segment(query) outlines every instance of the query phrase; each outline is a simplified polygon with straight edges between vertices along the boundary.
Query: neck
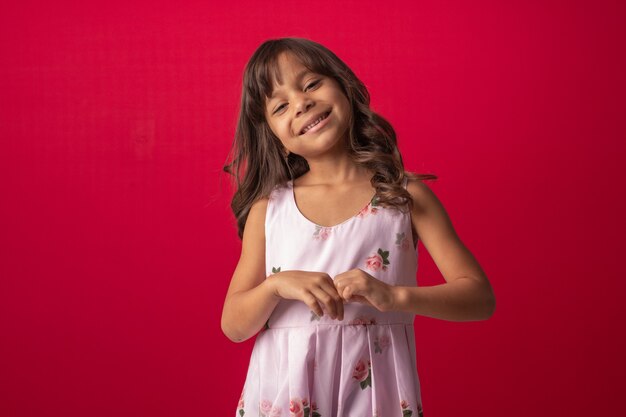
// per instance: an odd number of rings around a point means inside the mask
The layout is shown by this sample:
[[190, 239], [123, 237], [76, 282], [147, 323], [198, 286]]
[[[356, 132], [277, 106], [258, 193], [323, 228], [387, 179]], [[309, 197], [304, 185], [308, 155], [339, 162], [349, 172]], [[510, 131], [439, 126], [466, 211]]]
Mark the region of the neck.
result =
[[370, 181], [374, 173], [353, 161], [346, 152], [333, 155], [327, 155], [317, 158], [308, 158], [309, 171], [297, 179], [298, 185], [337, 185], [353, 183], [357, 182]]

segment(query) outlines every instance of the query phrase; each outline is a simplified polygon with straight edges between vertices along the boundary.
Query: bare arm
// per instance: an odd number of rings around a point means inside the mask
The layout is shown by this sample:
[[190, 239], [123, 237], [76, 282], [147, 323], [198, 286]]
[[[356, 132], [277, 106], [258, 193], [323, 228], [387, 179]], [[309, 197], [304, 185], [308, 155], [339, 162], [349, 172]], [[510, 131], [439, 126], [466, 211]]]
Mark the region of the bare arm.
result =
[[393, 287], [395, 305], [394, 310], [410, 312], [420, 315], [450, 321], [473, 321], [486, 320], [492, 316], [495, 308], [495, 299], [490, 285], [488, 286], [470, 277], [462, 277], [448, 283], [424, 287], [405, 287], [399, 286]]
[[439, 285], [426, 287], [393, 287], [394, 310], [411, 312], [421, 315], [451, 321], [466, 321], [485, 320], [493, 315], [495, 308], [495, 297], [492, 287], [478, 262], [458, 237], [443, 206], [432, 191], [420, 181], [411, 181], [406, 189], [413, 195], [414, 205], [412, 215], [413, 224], [420, 238], [447, 282]]
[[242, 250], [240, 258], [231, 280], [224, 304], [221, 321], [221, 328], [225, 335], [233, 342], [243, 342], [259, 332], [281, 299], [275, 293], [270, 280], [265, 277], [265, 216], [267, 205], [267, 199], [262, 199], [253, 204], [247, 218], [242, 241]]

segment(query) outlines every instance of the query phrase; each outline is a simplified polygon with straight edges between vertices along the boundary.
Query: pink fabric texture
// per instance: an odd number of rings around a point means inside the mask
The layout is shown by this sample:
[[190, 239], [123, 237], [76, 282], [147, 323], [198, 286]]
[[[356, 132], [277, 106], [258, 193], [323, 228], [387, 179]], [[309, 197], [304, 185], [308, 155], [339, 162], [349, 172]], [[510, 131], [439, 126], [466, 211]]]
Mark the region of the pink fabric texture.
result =
[[[263, 330], [256, 337], [245, 381], [236, 412], [237, 417], [423, 417], [420, 384], [417, 372], [413, 312], [381, 312], [372, 307], [356, 302], [344, 304], [344, 318], [341, 322], [325, 316], [317, 317], [302, 301], [282, 299], [276, 307]], [[377, 205], [376, 196], [357, 214], [333, 227], [322, 227], [307, 219], [298, 209], [293, 191], [293, 181], [274, 188], [269, 198], [265, 222], [266, 244], [266, 275], [289, 270], [323, 271], [333, 276], [351, 269], [358, 268], [391, 285], [416, 286], [417, 250], [412, 234], [410, 213]]]

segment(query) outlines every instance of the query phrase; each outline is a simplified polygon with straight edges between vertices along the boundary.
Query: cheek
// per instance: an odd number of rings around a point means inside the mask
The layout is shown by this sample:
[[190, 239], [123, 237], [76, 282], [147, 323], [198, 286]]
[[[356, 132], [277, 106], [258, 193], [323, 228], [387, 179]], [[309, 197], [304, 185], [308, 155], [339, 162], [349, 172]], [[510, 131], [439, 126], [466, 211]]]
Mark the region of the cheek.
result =
[[345, 116], [349, 114], [351, 110], [351, 109], [350, 103], [347, 97], [341, 93], [338, 93], [335, 99], [336, 102], [340, 103], [340, 105], [342, 112]]
[[350, 123], [349, 122], [351, 112], [351, 108], [349, 103], [346, 99], [345, 101], [343, 101], [340, 107], [341, 109], [341, 123], [344, 124]]
[[267, 127], [276, 137], [280, 136], [283, 129], [281, 123], [276, 123], [275, 121], [272, 123], [267, 122]]

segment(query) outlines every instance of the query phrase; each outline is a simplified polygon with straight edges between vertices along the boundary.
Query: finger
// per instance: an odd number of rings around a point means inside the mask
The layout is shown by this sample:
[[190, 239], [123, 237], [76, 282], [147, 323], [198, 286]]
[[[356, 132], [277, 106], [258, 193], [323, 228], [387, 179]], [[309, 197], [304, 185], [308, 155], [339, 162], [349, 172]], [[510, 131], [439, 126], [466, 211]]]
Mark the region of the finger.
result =
[[346, 287], [349, 286], [349, 285], [351, 281], [348, 279], [342, 279], [344, 280], [339, 280], [335, 282], [335, 286], [338, 293], [343, 300], [347, 300], [346, 295]]
[[345, 301], [341, 295], [340, 290], [341, 289], [336, 287], [338, 286], [335, 286], [335, 290], [337, 293], [336, 305], [337, 311], [337, 320], [343, 320], [344, 314], [344, 303]]
[[343, 282], [339, 280], [334, 280], [333, 283], [336, 290], [340, 297], [343, 299], [343, 294], [342, 296], [343, 288]]
[[334, 310], [336, 313], [335, 319], [339, 320], [343, 320], [344, 308], [344, 304], [345, 300], [340, 295], [334, 281], [331, 279], [326, 283], [322, 283], [320, 286], [323, 290], [330, 294], [333, 300], [334, 304]]
[[337, 303], [337, 308], [338, 314], [337, 319], [341, 321], [344, 317], [344, 300], [341, 298], [340, 298]]
[[316, 296], [309, 292], [302, 300], [310, 309], [312, 311], [319, 317], [323, 317], [323, 312], [322, 308], [318, 302]]
[[352, 285], [346, 285], [342, 292], [343, 298], [347, 301], [352, 301], [352, 298], [354, 294], [354, 284], [350, 284]]
[[356, 302], [368, 305], [373, 305], [369, 300], [367, 292], [364, 286], [356, 283], [353, 283], [349, 285], [350, 289], [349, 291], [350, 297], [350, 302]]
[[360, 295], [361, 293], [359, 284], [355, 282], [351, 282], [350, 284], [346, 285], [346, 286], [343, 291], [343, 293], [344, 297], [348, 300], [352, 299], [355, 295]]
[[318, 301], [322, 303], [322, 307], [326, 309], [332, 319], [337, 317], [337, 311], [335, 299], [339, 297], [333, 287], [332, 291], [336, 294], [332, 295], [330, 294], [323, 288], [317, 287], [312, 289], [311, 288], [311, 293], [315, 296]]

